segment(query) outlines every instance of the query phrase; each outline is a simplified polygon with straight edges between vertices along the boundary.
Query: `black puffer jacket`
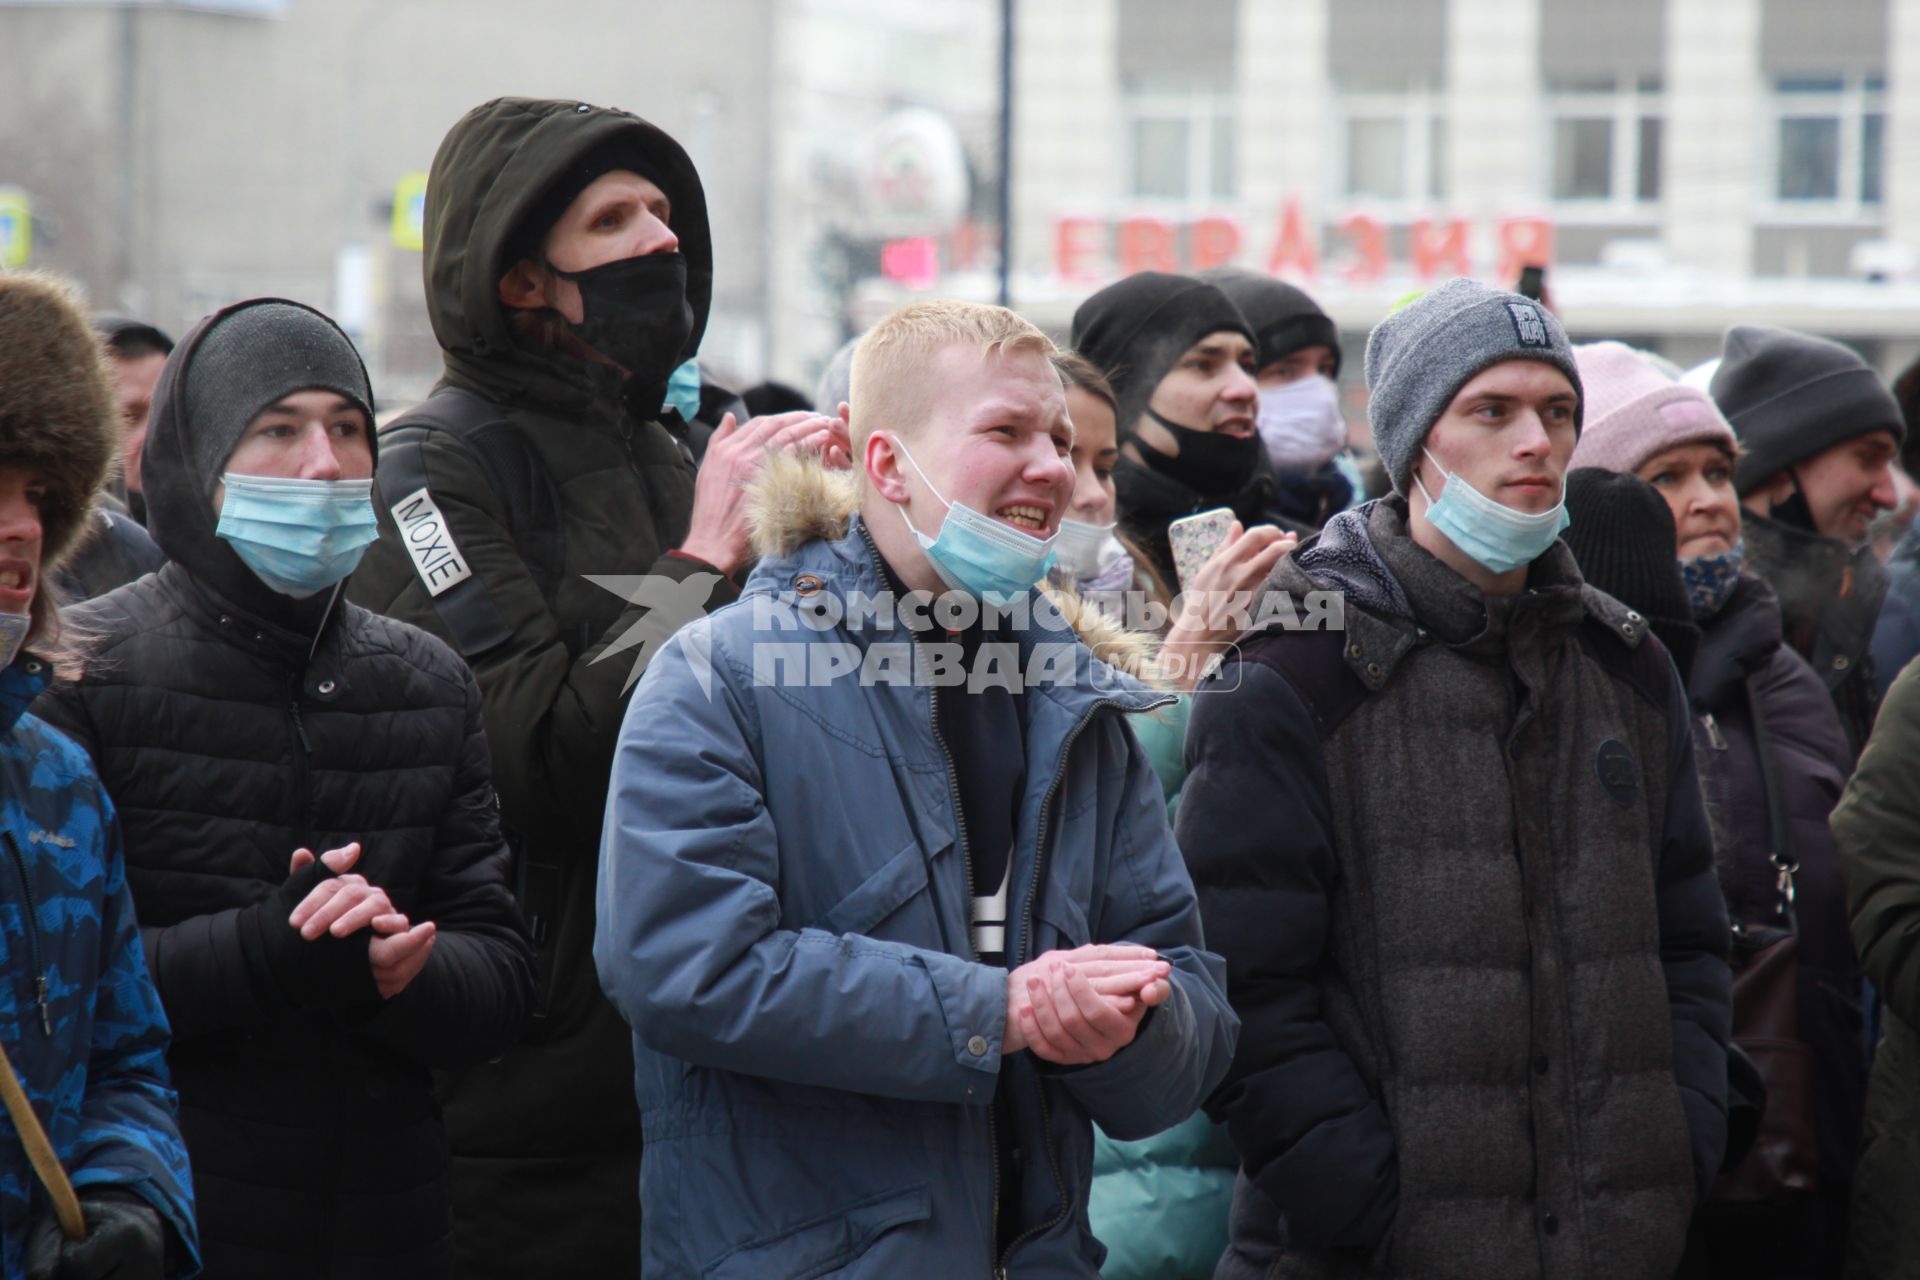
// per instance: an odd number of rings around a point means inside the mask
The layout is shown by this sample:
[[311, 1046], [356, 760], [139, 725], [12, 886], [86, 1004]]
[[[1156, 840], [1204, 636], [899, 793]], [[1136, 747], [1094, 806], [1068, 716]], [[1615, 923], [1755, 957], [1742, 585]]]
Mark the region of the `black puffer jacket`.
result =
[[1815, 1111], [1821, 1182], [1844, 1185], [1851, 1180], [1867, 1081], [1858, 995], [1860, 976], [1848, 930], [1847, 904], [1829, 819], [1845, 784], [1852, 755], [1826, 687], [1801, 657], [1782, 641], [1780, 609], [1772, 589], [1759, 578], [1745, 574], [1723, 609], [1704, 625], [1690, 683], [1696, 758], [1716, 839], [1718, 878], [1733, 922], [1750, 924], [1774, 922], [1778, 893], [1769, 854], [1774, 847], [1748, 683], [1774, 743], [1774, 768], [1799, 870], [1794, 878], [1799, 941], [1799, 1015], [1802, 1034], [1815, 1055]]
[[[121, 814], [131, 886], [148, 958], [175, 1035], [170, 1059], [194, 1172], [207, 1277], [415, 1277], [448, 1274], [448, 1152], [429, 1071], [497, 1055], [519, 1032], [531, 995], [530, 956], [512, 900], [476, 685], [457, 655], [427, 634], [345, 603], [334, 590], [300, 601], [269, 591], [213, 533], [214, 515], [187, 462], [177, 385], [200, 330], [183, 340], [159, 387], [144, 468], [155, 537], [174, 562], [154, 574], [68, 612], [74, 629], [96, 639], [81, 683], [54, 687], [35, 708], [88, 748]], [[357, 868], [415, 922], [433, 920], [439, 929], [426, 967], [400, 995], [382, 1002], [367, 963], [367, 932], [304, 944], [286, 920], [317, 874], [288, 875], [291, 852], [359, 842], [365, 848]]]

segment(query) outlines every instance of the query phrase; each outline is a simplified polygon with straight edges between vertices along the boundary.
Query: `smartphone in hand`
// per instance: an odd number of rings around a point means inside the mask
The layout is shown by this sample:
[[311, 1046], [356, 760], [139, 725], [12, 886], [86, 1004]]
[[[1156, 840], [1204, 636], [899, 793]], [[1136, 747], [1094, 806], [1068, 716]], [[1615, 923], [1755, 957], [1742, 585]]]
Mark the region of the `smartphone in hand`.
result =
[[1172, 521], [1168, 529], [1169, 542], [1181, 591], [1188, 589], [1202, 567], [1223, 544], [1236, 517], [1230, 509], [1221, 507]]

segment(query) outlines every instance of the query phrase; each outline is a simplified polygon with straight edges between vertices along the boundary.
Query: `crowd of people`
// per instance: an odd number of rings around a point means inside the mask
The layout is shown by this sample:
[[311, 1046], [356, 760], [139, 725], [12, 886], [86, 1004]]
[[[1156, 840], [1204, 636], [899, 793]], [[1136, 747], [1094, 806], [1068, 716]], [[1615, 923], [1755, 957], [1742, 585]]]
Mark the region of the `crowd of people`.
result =
[[902, 307], [846, 346], [817, 393], [717, 387], [697, 364], [716, 268], [700, 174], [676, 140], [630, 113], [571, 101], [496, 99], [466, 114], [440, 144], [426, 189], [424, 283], [445, 376], [376, 431], [376, 392], [348, 335], [301, 300], [251, 297], [202, 318], [177, 344], [150, 323], [92, 314], [51, 275], [0, 275], [0, 1095], [0, 1274], [22, 1277], [972, 1277], [1874, 1278], [1920, 1273], [1920, 674], [1920, 540], [1905, 399], [1848, 346], [1755, 322], [1728, 331], [1721, 358], [1690, 371], [1613, 340], [1576, 343], [1543, 300], [1457, 278], [1400, 301], [1367, 338], [1365, 437], [1344, 420], [1339, 330], [1301, 289], [1253, 272], [1137, 273], [1087, 297], [1062, 342], [1006, 308], [934, 299]]

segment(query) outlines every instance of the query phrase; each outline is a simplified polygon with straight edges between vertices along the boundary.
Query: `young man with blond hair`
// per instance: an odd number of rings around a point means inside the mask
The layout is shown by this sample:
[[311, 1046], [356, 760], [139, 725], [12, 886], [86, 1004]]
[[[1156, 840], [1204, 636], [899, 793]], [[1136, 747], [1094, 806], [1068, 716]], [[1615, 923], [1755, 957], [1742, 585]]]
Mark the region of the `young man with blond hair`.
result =
[[634, 695], [621, 733], [602, 848], [596, 958], [604, 988], [632, 1025], [646, 1143], [641, 1182], [645, 1274], [737, 1277], [796, 1274], [1097, 1276], [1104, 1251], [1086, 1228], [1093, 1120], [1120, 1137], [1142, 1137], [1183, 1119], [1225, 1070], [1235, 1032], [1216, 958], [1203, 951], [1193, 891], [1167, 826], [1158, 783], [1120, 716], [1170, 702], [1098, 662], [1035, 590], [1073, 487], [1070, 422], [1050, 340], [1011, 311], [963, 303], [926, 303], [898, 311], [865, 336], [852, 364], [853, 477], [790, 462], [773, 467], [759, 501], [759, 564], [739, 602], [683, 629], [657, 655]]

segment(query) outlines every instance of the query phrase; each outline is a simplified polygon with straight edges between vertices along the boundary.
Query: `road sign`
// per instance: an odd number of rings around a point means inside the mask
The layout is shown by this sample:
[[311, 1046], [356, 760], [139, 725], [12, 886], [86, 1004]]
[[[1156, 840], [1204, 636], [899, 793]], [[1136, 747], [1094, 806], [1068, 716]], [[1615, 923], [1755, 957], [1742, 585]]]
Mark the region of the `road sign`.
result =
[[411, 172], [403, 175], [396, 184], [392, 215], [391, 232], [393, 243], [401, 249], [420, 250], [424, 248], [424, 204], [428, 174], [424, 172]]
[[17, 268], [26, 265], [30, 257], [32, 240], [31, 204], [26, 192], [16, 187], [0, 187], [0, 268]]

